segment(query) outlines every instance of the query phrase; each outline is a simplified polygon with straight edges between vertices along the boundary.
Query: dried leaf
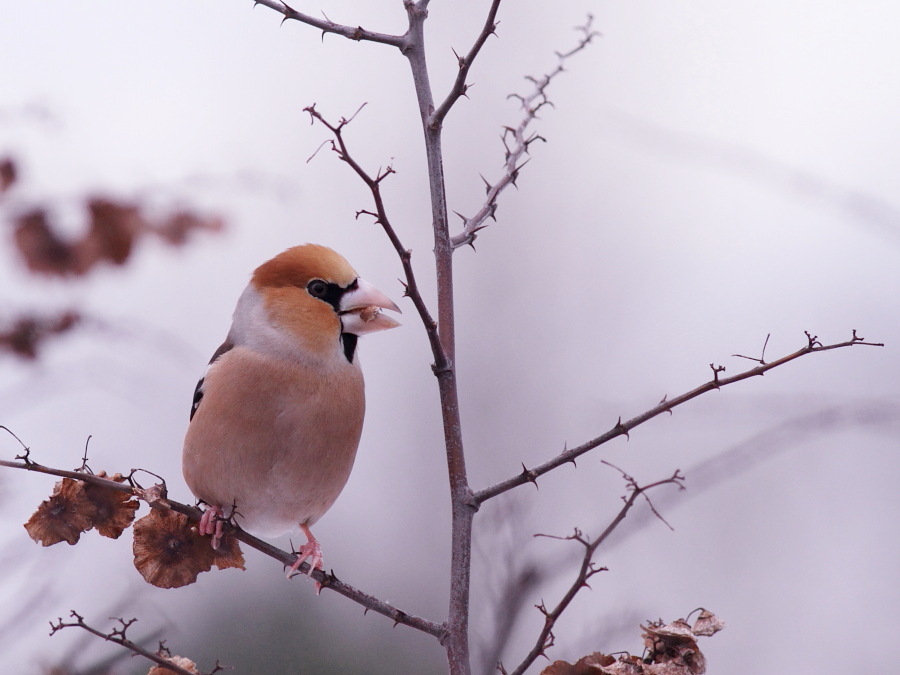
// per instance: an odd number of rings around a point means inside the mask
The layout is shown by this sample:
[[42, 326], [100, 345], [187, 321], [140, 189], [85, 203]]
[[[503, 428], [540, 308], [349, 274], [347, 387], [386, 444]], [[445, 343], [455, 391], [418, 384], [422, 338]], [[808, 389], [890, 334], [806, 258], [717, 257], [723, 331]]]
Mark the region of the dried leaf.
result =
[[219, 543], [218, 548], [214, 550], [213, 564], [219, 569], [236, 568], [245, 570], [245, 561], [237, 539], [225, 532], [225, 534]]
[[183, 245], [187, 240], [190, 233], [194, 230], [204, 230], [214, 232], [218, 232], [225, 228], [222, 220], [216, 217], [204, 217], [185, 211], [178, 211], [153, 227], [156, 234], [172, 245], [177, 246]]
[[[557, 661], [543, 670], [541, 675], [606, 675], [607, 672], [606, 667], [610, 666], [616, 663], [616, 658], [599, 652], [595, 652], [578, 660], [574, 665], [564, 661]], [[642, 671], [636, 671], [638, 674]]]
[[134, 564], [145, 580], [155, 586], [163, 588], [177, 588], [194, 583], [200, 573], [208, 571], [215, 565], [219, 568], [236, 567], [243, 569], [243, 558], [236, 540], [227, 537], [221, 542], [220, 551], [212, 550], [210, 538], [199, 535], [196, 524], [183, 515], [170, 510], [152, 509], [148, 515], [138, 520], [134, 526]]
[[[93, 525], [102, 536], [117, 539], [125, 529], [129, 527], [134, 520], [136, 510], [139, 508], [139, 502], [130, 494], [99, 485], [91, 484], [86, 484], [85, 488], [87, 496], [96, 508]], [[124, 482], [124, 477], [118, 473], [109, 478], [114, 481], [120, 483]], [[102, 470], [97, 476], [106, 478], [106, 472]]]
[[0, 350], [6, 350], [19, 357], [29, 359], [35, 359], [42, 343], [52, 336], [67, 332], [80, 322], [81, 318], [75, 311], [66, 311], [54, 317], [41, 317], [33, 315], [19, 316], [8, 329], [0, 329]]
[[[194, 662], [186, 657], [176, 656], [167, 657], [168, 661], [177, 666], [190, 672], [199, 674], [200, 672]], [[176, 672], [163, 666], [156, 665], [150, 669], [147, 675], [175, 675]]]
[[[138, 238], [146, 233], [153, 233], [172, 245], [183, 245], [192, 231], [203, 230], [217, 232], [225, 226], [220, 218], [202, 216], [183, 210], [167, 216], [157, 223], [150, 222], [139, 204], [100, 197], [92, 197], [86, 200], [89, 221], [86, 233], [77, 241], [67, 242], [56, 234], [46, 210], [42, 208], [36, 208], [18, 217], [15, 221], [14, 238], [20, 254], [31, 272], [59, 276], [84, 275], [100, 262], [107, 261], [122, 266], [130, 257]], [[3, 180], [3, 165], [0, 161], [0, 187]]]
[[71, 545], [78, 543], [81, 533], [91, 529], [96, 511], [96, 507], [87, 496], [84, 483], [69, 478], [65, 478], [57, 483], [50, 498], [42, 503], [24, 526], [33, 540], [46, 547], [64, 541]]
[[101, 260], [108, 260], [117, 265], [123, 265], [131, 254], [136, 237], [144, 227], [144, 221], [139, 212], [137, 206], [123, 202], [115, 202], [102, 198], [90, 198], [87, 205], [90, 212], [90, 226], [86, 237], [76, 245], [81, 258], [86, 261], [88, 268]]
[[16, 182], [17, 176], [17, 170], [14, 162], [10, 157], [6, 157], [0, 160], [0, 195], [7, 190]]
[[633, 655], [622, 655], [613, 663], [603, 667], [600, 671], [603, 675], [648, 675], [651, 671], [644, 667], [648, 664], [644, 664], [640, 657]]
[[682, 618], [665, 625], [662, 621], [648, 622], [648, 626], [641, 626], [646, 650], [644, 658], [625, 653], [617, 658], [597, 652], [584, 657], [573, 665], [563, 661], [557, 661], [543, 671], [541, 675], [701, 675], [706, 672], [706, 660], [696, 644], [697, 635], [712, 635], [723, 627], [725, 623], [704, 609], [692, 629]]
[[135, 522], [133, 551], [135, 565], [146, 581], [160, 588], [178, 588], [195, 582], [199, 573], [208, 571], [212, 568], [213, 551], [208, 540], [200, 536], [195, 525], [183, 514], [153, 508], [149, 514]]
[[62, 276], [83, 273], [79, 270], [80, 265], [74, 248], [58, 237], [49, 225], [46, 211], [42, 209], [34, 209], [18, 217], [14, 222], [14, 241], [29, 270], [35, 273]]
[[667, 668], [651, 671], [656, 675], [682, 675], [701, 675], [706, 672], [706, 661], [696, 642], [696, 637], [691, 631], [690, 627], [682, 618], [670, 624], [665, 624], [654, 622], [642, 627], [644, 631], [644, 643], [648, 650], [648, 657], [653, 664], [666, 664]]
[[711, 636], [721, 630], [725, 627], [725, 622], [712, 613], [704, 609], [699, 615], [692, 629], [693, 633], [698, 636]]

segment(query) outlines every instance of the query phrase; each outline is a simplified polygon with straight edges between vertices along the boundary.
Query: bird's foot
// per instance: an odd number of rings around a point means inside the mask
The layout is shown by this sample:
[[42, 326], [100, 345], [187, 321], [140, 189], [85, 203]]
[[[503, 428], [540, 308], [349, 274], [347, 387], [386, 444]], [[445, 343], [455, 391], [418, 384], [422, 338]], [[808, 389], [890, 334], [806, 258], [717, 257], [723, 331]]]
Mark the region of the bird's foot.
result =
[[[301, 546], [297, 552], [297, 558], [287, 573], [287, 577], [290, 578], [299, 572], [299, 569], [303, 562], [307, 562], [309, 566], [307, 573], [311, 578], [313, 570], [323, 570], [323, 555], [321, 546], [319, 542], [312, 534], [307, 526], [301, 524], [301, 529], [307, 537], [307, 543]], [[317, 594], [321, 591], [322, 585], [315, 581]]]
[[206, 510], [202, 514], [198, 529], [198, 532], [201, 536], [208, 535], [212, 536], [211, 543], [214, 550], [218, 550], [223, 534], [224, 521], [222, 508], [217, 506], [207, 506]]

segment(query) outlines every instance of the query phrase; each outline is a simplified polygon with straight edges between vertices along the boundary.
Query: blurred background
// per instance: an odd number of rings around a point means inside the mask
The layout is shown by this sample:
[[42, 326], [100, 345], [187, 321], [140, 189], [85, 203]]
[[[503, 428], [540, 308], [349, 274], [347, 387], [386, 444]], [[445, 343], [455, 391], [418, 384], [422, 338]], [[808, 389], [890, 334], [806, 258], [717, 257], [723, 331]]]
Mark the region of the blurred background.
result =
[[[476, 520], [472, 639], [477, 673], [519, 664], [543, 622], [533, 604], [555, 605], [574, 577], [578, 545], [532, 535], [598, 534], [618, 511], [627, 485], [603, 458], [645, 483], [683, 471], [687, 490], [661, 489], [650, 496], [673, 532], [641, 503], [597, 557], [610, 570], [595, 578], [557, 627], [551, 659], [574, 660], [595, 650], [642, 652], [638, 623], [661, 617], [670, 621], [704, 605], [727, 622], [726, 631], [701, 642], [712, 673], [840, 673], [885, 670], [891, 657], [882, 637], [900, 631], [900, 489], [900, 310], [900, 8], [887, 2], [584, 2], [503, 4], [498, 29], [470, 73], [473, 87], [445, 121], [445, 166], [451, 210], [472, 215], [503, 166], [502, 128], [521, 119], [511, 92], [529, 93], [528, 75], [541, 75], [556, 65], [555, 51], [573, 47], [588, 12], [604, 36], [568, 63], [534, 129], [542, 136], [517, 184], [502, 196], [497, 221], [457, 257], [459, 372], [471, 484], [478, 490], [544, 460], [709, 379], [711, 361], [733, 374], [754, 365], [738, 355], [776, 357], [806, 345], [805, 330], [830, 343], [860, 336], [887, 344], [818, 353], [692, 402], [540, 480], [484, 505]], [[392, 48], [326, 36], [248, 1], [46, 2], [6, 4], [0, 25], [0, 155], [15, 159], [19, 179], [0, 201], [0, 300], [5, 328], [23, 314], [79, 311], [83, 323], [43, 343], [35, 360], [0, 353], [0, 423], [17, 433], [39, 463], [75, 469], [90, 436], [90, 466], [112, 472], [141, 467], [166, 477], [172, 498], [191, 501], [180, 474], [180, 454], [193, 387], [229, 327], [231, 311], [253, 268], [286, 247], [309, 240], [335, 247], [369, 280], [400, 302], [402, 269], [383, 233], [355, 211], [371, 207], [366, 188], [330, 151], [315, 152], [329, 136], [301, 110], [312, 103], [332, 121], [362, 109], [345, 133], [355, 157], [370, 171], [389, 164], [398, 172], [383, 183], [389, 212], [433, 305], [430, 219], [420, 130], [407, 62]], [[0, 658], [9, 673], [142, 673], [149, 666], [74, 628], [48, 638], [48, 622], [76, 610], [97, 628], [112, 628], [111, 616], [139, 617], [128, 636], [154, 647], [159, 639], [209, 672], [217, 660], [245, 673], [441, 673], [445, 655], [437, 643], [301, 580], [287, 581], [274, 561], [247, 550], [247, 571], [214, 572], [179, 590], [147, 586], [132, 566], [129, 531], [117, 542], [88, 533], [77, 546], [38, 547], [20, 527], [55, 483], [48, 477], [4, 469], [0, 474]], [[342, 496], [316, 528], [330, 566], [343, 579], [406, 610], [440, 622], [446, 615], [450, 515], [437, 395], [426, 338], [407, 299], [403, 328], [362, 340], [369, 412], [356, 467]], [[29, 273], [14, 245], [12, 221], [31, 206], [43, 205], [64, 237], [84, 236], [86, 196], [132, 201], [159, 215], [183, 208], [224, 221], [223, 232], [195, 232], [182, 247], [143, 237], [123, 266], [100, 264], [83, 277], [53, 278]], [[431, 2], [428, 26], [432, 86], [441, 101], [457, 70], [453, 52], [466, 52], [484, 21], [488, 2]], [[323, 0], [297, 9], [381, 32], [404, 32], [403, 4]], [[0, 453], [9, 460], [22, 451], [12, 436], [2, 435]]]

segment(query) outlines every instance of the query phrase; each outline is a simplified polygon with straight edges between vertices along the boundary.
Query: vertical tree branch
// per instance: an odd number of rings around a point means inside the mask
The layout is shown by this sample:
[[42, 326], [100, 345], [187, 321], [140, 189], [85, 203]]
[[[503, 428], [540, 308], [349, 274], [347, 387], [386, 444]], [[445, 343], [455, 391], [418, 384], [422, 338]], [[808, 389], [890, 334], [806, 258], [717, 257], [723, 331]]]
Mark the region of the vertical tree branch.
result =
[[449, 234], [446, 192], [443, 170], [441, 138], [442, 129], [441, 118], [435, 116], [435, 106], [428, 73], [425, 49], [424, 23], [427, 17], [427, 0], [404, 0], [410, 23], [404, 53], [410, 64], [423, 128], [430, 187], [438, 301], [438, 332], [445, 359], [444, 364], [436, 361], [434, 370], [438, 380], [449, 477], [452, 513], [450, 594], [448, 616], [448, 636], [445, 643], [451, 675], [468, 675], [471, 671], [469, 657], [468, 626], [472, 522], [476, 507], [468, 481], [463, 446], [455, 366], [455, 330], [452, 259], [453, 249]]

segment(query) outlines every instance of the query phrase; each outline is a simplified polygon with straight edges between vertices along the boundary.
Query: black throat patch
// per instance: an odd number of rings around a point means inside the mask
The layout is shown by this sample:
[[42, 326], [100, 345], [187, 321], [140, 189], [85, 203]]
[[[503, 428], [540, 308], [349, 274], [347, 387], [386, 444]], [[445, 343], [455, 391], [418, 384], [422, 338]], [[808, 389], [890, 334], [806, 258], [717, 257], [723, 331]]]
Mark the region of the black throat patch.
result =
[[358, 336], [351, 333], [344, 333], [342, 332], [340, 336], [341, 341], [345, 357], [347, 358], [348, 362], [353, 363], [353, 362], [358, 340]]

